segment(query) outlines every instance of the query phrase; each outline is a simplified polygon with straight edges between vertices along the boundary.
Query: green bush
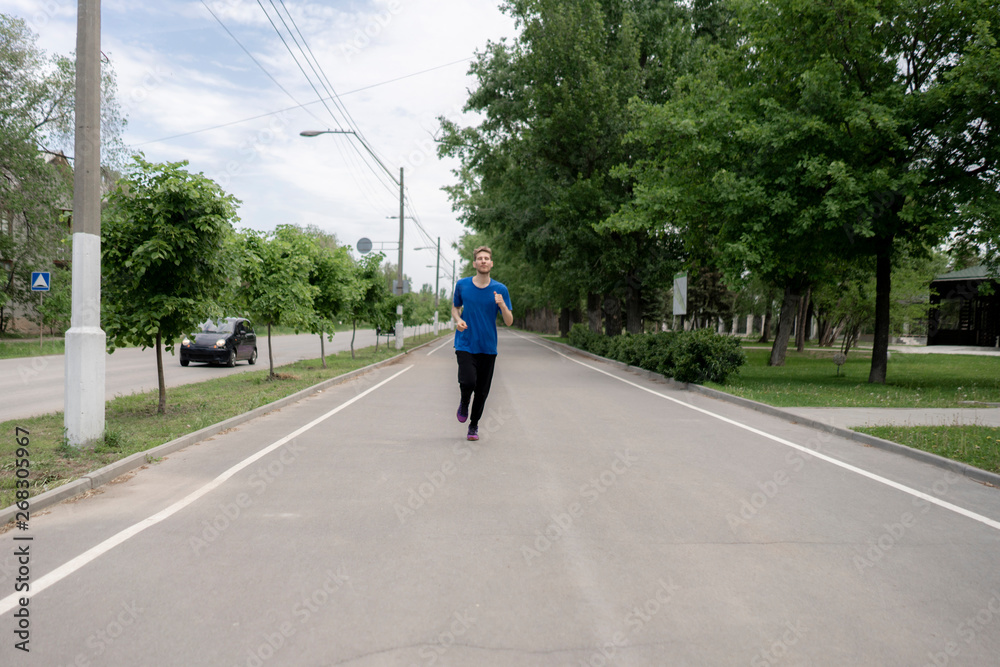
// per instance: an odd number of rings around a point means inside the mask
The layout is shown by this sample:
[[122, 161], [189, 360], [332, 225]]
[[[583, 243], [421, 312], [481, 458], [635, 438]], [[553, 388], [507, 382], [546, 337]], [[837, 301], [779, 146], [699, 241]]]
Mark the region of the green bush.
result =
[[745, 356], [737, 340], [729, 336], [717, 334], [708, 329], [685, 332], [660, 332], [652, 334], [628, 334], [612, 337], [592, 332], [585, 324], [575, 324], [569, 334], [569, 341], [571, 345], [597, 355], [656, 372], [683, 382], [701, 383], [707, 381], [723, 383], [729, 375], [736, 373], [745, 362]]
[[673, 353], [674, 369], [674, 378], [680, 382], [702, 383], [708, 381], [724, 384], [728, 376], [733, 373], [738, 373], [739, 367], [745, 363], [746, 359], [738, 340], [729, 336], [717, 334], [707, 328], [689, 332], [679, 338]]

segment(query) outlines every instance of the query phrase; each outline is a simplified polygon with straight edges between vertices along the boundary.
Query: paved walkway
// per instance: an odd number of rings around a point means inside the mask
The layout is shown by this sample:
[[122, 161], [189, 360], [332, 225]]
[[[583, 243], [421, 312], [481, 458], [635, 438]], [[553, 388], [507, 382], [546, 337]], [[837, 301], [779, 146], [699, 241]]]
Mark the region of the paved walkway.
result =
[[1000, 408], [814, 408], [792, 408], [781, 408], [790, 413], [844, 428], [863, 426], [897, 425], [902, 426], [941, 426], [974, 425], [1000, 427]]
[[894, 351], [911, 354], [951, 354], [968, 355], [991, 356], [1000, 356], [1000, 348], [992, 347], [935, 345], [931, 346], [895, 345], [890, 345], [889, 350]]
[[[992, 356], [1000, 356], [1000, 348], [969, 346], [960, 346], [938, 345], [934, 346], [912, 345], [889, 345], [889, 351], [910, 354], [946, 354]], [[805, 351], [818, 352], [828, 352], [832, 354], [839, 351], [838, 347], [823, 348], [813, 347], [807, 347]], [[744, 345], [742, 349], [771, 350], [771, 345]], [[852, 348], [852, 351], [858, 350], [871, 353], [871, 347], [861, 346]], [[790, 344], [789, 351], [794, 350], [794, 346]]]

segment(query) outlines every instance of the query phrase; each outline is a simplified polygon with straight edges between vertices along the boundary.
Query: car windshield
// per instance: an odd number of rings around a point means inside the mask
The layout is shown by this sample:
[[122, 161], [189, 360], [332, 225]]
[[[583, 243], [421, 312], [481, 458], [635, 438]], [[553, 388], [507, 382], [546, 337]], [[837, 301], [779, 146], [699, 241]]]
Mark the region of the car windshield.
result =
[[234, 321], [221, 321], [217, 323], [211, 320], [207, 320], [201, 324], [201, 333], [232, 333], [233, 331]]

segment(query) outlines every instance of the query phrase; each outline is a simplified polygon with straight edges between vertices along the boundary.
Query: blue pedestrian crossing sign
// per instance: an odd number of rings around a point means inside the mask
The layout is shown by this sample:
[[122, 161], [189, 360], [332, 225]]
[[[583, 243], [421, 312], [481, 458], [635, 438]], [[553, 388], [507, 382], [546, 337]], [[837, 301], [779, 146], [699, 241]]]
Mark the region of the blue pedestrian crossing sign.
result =
[[50, 291], [50, 272], [32, 272], [31, 277], [31, 291]]

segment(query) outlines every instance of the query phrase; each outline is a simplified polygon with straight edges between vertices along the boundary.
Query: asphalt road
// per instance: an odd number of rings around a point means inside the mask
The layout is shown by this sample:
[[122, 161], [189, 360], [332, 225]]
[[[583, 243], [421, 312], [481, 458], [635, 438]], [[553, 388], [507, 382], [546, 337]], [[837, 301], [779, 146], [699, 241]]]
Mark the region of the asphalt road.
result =
[[[64, 409], [65, 358], [62, 354], [29, 358], [0, 360], [0, 422], [20, 418], [60, 411]], [[155, 353], [153, 349], [121, 348], [106, 356], [106, 396], [108, 400], [118, 396], [158, 389]], [[242, 360], [233, 368], [194, 363], [186, 368], [180, 366], [178, 355], [164, 354], [164, 376], [167, 387], [199, 382], [221, 376], [266, 368], [269, 363], [266, 332], [258, 332], [259, 358], [255, 367]], [[320, 343], [318, 335], [301, 334], [271, 337], [275, 365], [285, 364], [304, 359], [320, 358]], [[325, 341], [326, 354], [350, 349], [352, 333], [348, 331], [335, 334], [332, 341]], [[358, 330], [355, 340], [355, 350], [375, 344], [374, 330]], [[405, 334], [410, 335], [411, 328], [406, 328]]]
[[[993, 665], [1000, 654], [1000, 492], [915, 461], [648, 380], [602, 363], [557, 353], [534, 337], [505, 331], [480, 442], [469, 443], [456, 419], [456, 366], [448, 342], [413, 353], [396, 362], [170, 456], [97, 494], [30, 518], [29, 529], [0, 535], [0, 665], [353, 665], [569, 666], [602, 665]], [[14, 549], [26, 547], [31, 591], [26, 608], [13, 592], [19, 572]], [[27, 609], [30, 655], [15, 649], [21, 609]]]

